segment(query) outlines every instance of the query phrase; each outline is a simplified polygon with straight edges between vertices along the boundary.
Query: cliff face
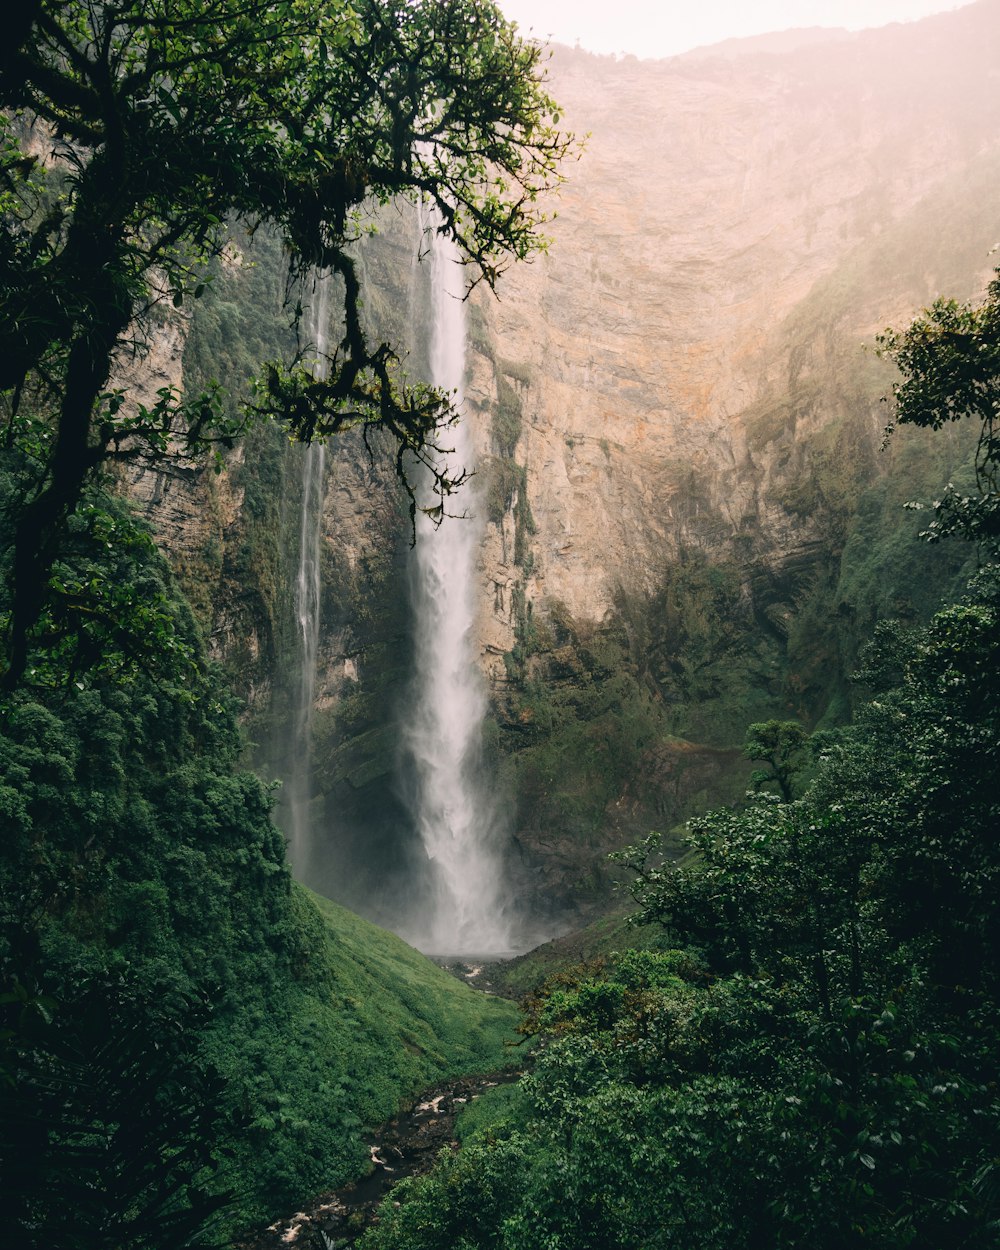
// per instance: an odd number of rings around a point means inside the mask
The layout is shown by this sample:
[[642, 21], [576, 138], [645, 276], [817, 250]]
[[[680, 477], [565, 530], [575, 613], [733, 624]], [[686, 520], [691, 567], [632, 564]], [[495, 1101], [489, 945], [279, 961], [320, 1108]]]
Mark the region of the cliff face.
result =
[[[942, 18], [836, 39], [783, 54], [699, 55], [657, 63], [557, 51], [551, 83], [570, 127], [590, 138], [559, 199], [550, 254], [506, 277], [500, 303], [482, 305], [496, 359], [515, 363], [522, 379], [524, 423], [515, 458], [525, 466], [533, 522], [533, 571], [524, 580], [528, 602], [561, 601], [575, 618], [601, 622], [613, 610], [620, 591], [655, 595], [667, 566], [686, 548], [726, 557], [747, 537], [771, 565], [800, 561], [830, 543], [822, 508], [797, 507], [784, 495], [809, 472], [817, 436], [836, 419], [855, 419], [850, 444], [837, 451], [856, 461], [858, 482], [874, 474], [888, 377], [864, 346], [880, 328], [904, 321], [942, 291], [962, 297], [975, 293], [989, 276], [996, 231], [999, 99], [994, 62], [1000, 31], [996, 6], [980, 4]], [[481, 367], [476, 383], [488, 395], [492, 381]]]
[[[584, 155], [567, 173], [548, 254], [504, 279], [501, 302], [478, 299], [469, 394], [482, 444], [481, 493], [491, 523], [483, 551], [481, 636], [484, 666], [491, 678], [521, 845], [549, 892], [587, 906], [588, 890], [601, 891], [601, 869], [581, 891], [581, 867], [599, 864], [601, 852], [651, 827], [668, 827], [700, 804], [739, 790], [743, 776], [733, 753], [749, 721], [771, 715], [834, 723], [849, 712], [849, 674], [876, 618], [920, 618], [954, 582], [967, 553], [923, 548], [901, 504], [966, 471], [963, 432], [882, 440], [893, 373], [871, 350], [881, 328], [902, 325], [939, 294], [975, 297], [990, 278], [1000, 202], [1000, 93], [996, 91], [1000, 12], [985, 3], [920, 23], [764, 51], [757, 42], [655, 63], [556, 50], [551, 84], [570, 128], [588, 136]], [[674, 734], [708, 746], [681, 746]]]
[[[499, 302], [480, 290], [470, 300], [467, 412], [479, 451], [473, 506], [487, 517], [480, 564], [480, 648], [496, 712], [486, 736], [494, 783], [511, 810], [515, 886], [541, 905], [585, 913], [606, 896], [605, 852], [655, 827], [668, 829], [696, 808], [738, 795], [746, 779], [737, 748], [748, 722], [774, 715], [835, 722], [850, 712], [846, 675], [879, 616], [918, 618], [953, 584], [967, 553], [921, 547], [902, 504], [967, 471], [962, 431], [881, 443], [891, 374], [866, 346], [883, 326], [903, 324], [938, 294], [973, 297], [990, 276], [1000, 203], [1000, 11], [987, 0], [950, 15], [862, 34], [730, 46], [657, 63], [556, 50], [550, 76], [568, 128], [589, 138], [558, 199], [550, 252], [504, 277]], [[412, 625], [406, 589], [408, 525], [388, 459], [348, 439], [331, 453], [324, 518], [324, 601], [313, 759], [316, 825], [328, 831], [329, 853], [318, 887], [386, 921], [419, 865], [410, 818], [399, 795], [395, 739], [409, 699]], [[279, 438], [260, 435], [204, 507], [177, 523], [165, 511], [170, 491], [146, 486], [156, 517], [188, 538], [167, 543], [186, 560], [218, 646], [253, 707], [257, 742], [282, 742], [294, 656], [289, 588], [298, 509], [296, 462]], [[279, 284], [274, 257], [245, 274], [224, 274], [184, 353], [188, 382], [275, 353]], [[361, 253], [372, 324], [420, 358], [421, 326], [411, 324], [414, 238], [405, 220], [394, 219]]]

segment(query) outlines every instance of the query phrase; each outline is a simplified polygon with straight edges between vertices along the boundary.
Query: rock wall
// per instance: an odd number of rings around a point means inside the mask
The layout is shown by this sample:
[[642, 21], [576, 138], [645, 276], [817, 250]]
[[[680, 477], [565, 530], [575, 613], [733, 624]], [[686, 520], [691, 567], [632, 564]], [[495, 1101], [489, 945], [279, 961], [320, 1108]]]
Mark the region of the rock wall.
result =
[[[570, 129], [588, 138], [556, 202], [550, 251], [505, 276], [498, 301], [480, 289], [470, 298], [467, 408], [479, 455], [470, 498], [487, 519], [481, 555], [480, 649], [495, 708], [485, 739], [495, 785], [511, 815], [511, 885], [536, 913], [587, 915], [608, 900], [606, 852], [656, 827], [670, 830], [697, 808], [739, 796], [748, 772], [737, 751], [748, 722], [775, 715], [833, 724], [850, 714], [849, 670], [877, 618], [918, 618], [958, 581], [967, 552], [922, 547], [901, 504], [968, 470], [964, 432], [882, 439], [891, 373], [869, 348], [881, 327], [902, 324], [939, 293], [973, 297], [990, 277], [1000, 204], [1000, 9], [985, 0], [952, 14], [873, 32], [739, 43], [657, 63], [555, 50], [550, 83]], [[390, 924], [421, 864], [397, 781], [396, 731], [408, 708], [412, 659], [406, 511], [385, 449], [370, 458], [356, 436], [331, 451], [324, 517], [324, 605], [313, 758], [316, 827], [327, 832], [330, 853], [318, 888]], [[279, 775], [293, 653], [289, 570], [294, 567], [298, 500], [295, 455], [274, 432], [255, 435], [239, 463], [182, 515], [174, 482], [141, 485], [204, 611], [216, 646], [250, 705], [261, 765]], [[280, 258], [266, 256], [251, 272], [223, 274], [184, 351], [188, 384], [271, 354], [280, 338]], [[423, 331], [410, 318], [415, 249], [412, 222], [391, 210], [360, 254], [372, 327], [421, 356]]]
[[[879, 329], [904, 322], [942, 291], [965, 298], [981, 290], [994, 264], [1000, 161], [995, 56], [1000, 39], [997, 6], [981, 3], [939, 18], [811, 43], [780, 53], [713, 49], [659, 63], [557, 50], [550, 75], [568, 127], [587, 136], [584, 154], [568, 171], [548, 254], [504, 279], [501, 303], [481, 302], [491, 362], [480, 357], [472, 393], [491, 400], [507, 361], [517, 373], [524, 419], [515, 459], [524, 466], [533, 522], [531, 574], [520, 576], [527, 604], [563, 603], [575, 619], [606, 621], [621, 593], [655, 596], [666, 568], [686, 548], [728, 558], [753, 541], [753, 561], [740, 560], [751, 581], [755, 562], [771, 568], [812, 562], [831, 541], [822, 507], [793, 507], [786, 495], [817, 454], [812, 442], [833, 420], [857, 418], [848, 454], [856, 463], [853, 490], [877, 475], [888, 374], [866, 349]], [[497, 534], [486, 555], [483, 603], [503, 605], [482, 626], [489, 651], [512, 648], [516, 631], [508, 593], [492, 598], [489, 586], [512, 584], [509, 548]]]
[[738, 795], [746, 778], [736, 748], [749, 722], [773, 715], [832, 725], [849, 716], [857, 653], [880, 616], [920, 619], [960, 582], [969, 552], [922, 547], [904, 500], [931, 497], [950, 478], [967, 472], [971, 445], [961, 429], [927, 437], [905, 430], [883, 445], [893, 373], [872, 349], [881, 328], [902, 325], [940, 293], [975, 298], [992, 274], [1000, 198], [1000, 94], [995, 90], [1000, 10], [984, 3], [915, 24], [762, 47], [758, 40], [657, 63], [556, 50], [550, 76], [569, 128], [588, 137], [580, 162], [568, 169], [548, 254], [506, 276], [499, 301], [476, 296], [469, 397], [481, 444], [480, 503], [490, 519], [482, 559], [481, 655], [494, 689], [502, 770], [515, 810], [516, 840], [538, 891], [585, 913], [608, 889], [603, 853], [654, 827], [670, 829], [699, 806]]

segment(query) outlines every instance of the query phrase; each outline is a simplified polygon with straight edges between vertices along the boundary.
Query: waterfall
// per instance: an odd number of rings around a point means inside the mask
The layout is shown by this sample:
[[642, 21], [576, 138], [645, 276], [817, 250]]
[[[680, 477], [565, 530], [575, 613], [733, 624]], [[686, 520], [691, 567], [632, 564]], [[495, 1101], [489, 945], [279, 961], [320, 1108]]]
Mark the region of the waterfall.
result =
[[[415, 944], [432, 953], [470, 954], [506, 951], [510, 944], [509, 924], [505, 922], [501, 866], [497, 849], [498, 813], [482, 782], [481, 735], [487, 705], [485, 686], [475, 655], [476, 565], [482, 526], [473, 517], [472, 491], [468, 484], [446, 503], [449, 512], [437, 527], [419, 511], [411, 588], [415, 622], [415, 678], [404, 731], [404, 747], [414, 776], [414, 819], [432, 871], [431, 898], [424, 900], [417, 930], [410, 935]], [[428, 242], [429, 292], [425, 298], [430, 382], [452, 395], [457, 409], [461, 409], [466, 359], [466, 336], [463, 276], [454, 245], [421, 220], [423, 239]], [[449, 476], [472, 467], [473, 452], [465, 418], [441, 436], [448, 447], [438, 457]]]
[[[325, 460], [325, 447], [317, 442], [301, 448], [301, 497], [298, 562], [294, 591], [298, 669], [298, 681], [293, 694], [291, 728], [293, 737], [289, 770], [283, 792], [289, 838], [289, 857], [296, 876], [303, 881], [310, 875], [311, 827], [311, 730], [316, 683], [320, 620], [320, 562]], [[306, 305], [304, 321], [307, 336], [314, 349], [312, 371], [315, 378], [325, 377], [328, 369], [330, 273], [318, 271], [314, 274], [312, 294]]]

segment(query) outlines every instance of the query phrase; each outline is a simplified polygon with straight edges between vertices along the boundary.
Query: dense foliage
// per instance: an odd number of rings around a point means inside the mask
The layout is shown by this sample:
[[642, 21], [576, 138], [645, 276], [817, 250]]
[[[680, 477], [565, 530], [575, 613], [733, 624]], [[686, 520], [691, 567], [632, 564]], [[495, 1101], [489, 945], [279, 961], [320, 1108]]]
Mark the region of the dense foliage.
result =
[[879, 339], [881, 350], [899, 364], [904, 379], [894, 387], [897, 423], [940, 430], [947, 422], [972, 421], [978, 428], [975, 462], [976, 494], [966, 494], [951, 483], [934, 506], [935, 516], [924, 535], [932, 542], [953, 535], [975, 539], [996, 551], [1000, 545], [1000, 431], [996, 422], [1000, 397], [1000, 276], [989, 285], [986, 299], [979, 307], [941, 298], [902, 333], [888, 332]]
[[762, 792], [742, 811], [720, 810], [692, 823], [693, 861], [680, 868], [658, 864], [654, 839], [630, 854], [642, 919], [663, 924], [677, 952], [627, 952], [609, 967], [553, 980], [533, 1005], [529, 1026], [543, 1042], [522, 1103], [425, 1182], [414, 1182], [369, 1243], [401, 1250], [453, 1247], [643, 1247], [983, 1247], [994, 1246], [1000, 1229], [1000, 1187], [995, 1150], [1000, 1130], [1000, 1102], [992, 1077], [1000, 1034], [997, 960], [1000, 800], [994, 767], [1000, 742], [1000, 581], [992, 571], [979, 578], [968, 597], [913, 634], [886, 627], [869, 652], [865, 676], [877, 691], [852, 733], [826, 746], [818, 774], [805, 796], [788, 802]]

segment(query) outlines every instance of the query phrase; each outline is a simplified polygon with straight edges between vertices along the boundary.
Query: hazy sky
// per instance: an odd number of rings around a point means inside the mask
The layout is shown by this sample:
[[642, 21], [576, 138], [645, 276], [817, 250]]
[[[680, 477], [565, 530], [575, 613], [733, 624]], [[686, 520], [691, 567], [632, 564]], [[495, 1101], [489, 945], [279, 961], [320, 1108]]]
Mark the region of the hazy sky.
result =
[[573, 45], [578, 39], [583, 47], [594, 52], [631, 52], [641, 57], [662, 57], [732, 37], [817, 25], [856, 29], [912, 19], [961, 7], [968, 0], [498, 0], [499, 7], [518, 24], [522, 34]]

